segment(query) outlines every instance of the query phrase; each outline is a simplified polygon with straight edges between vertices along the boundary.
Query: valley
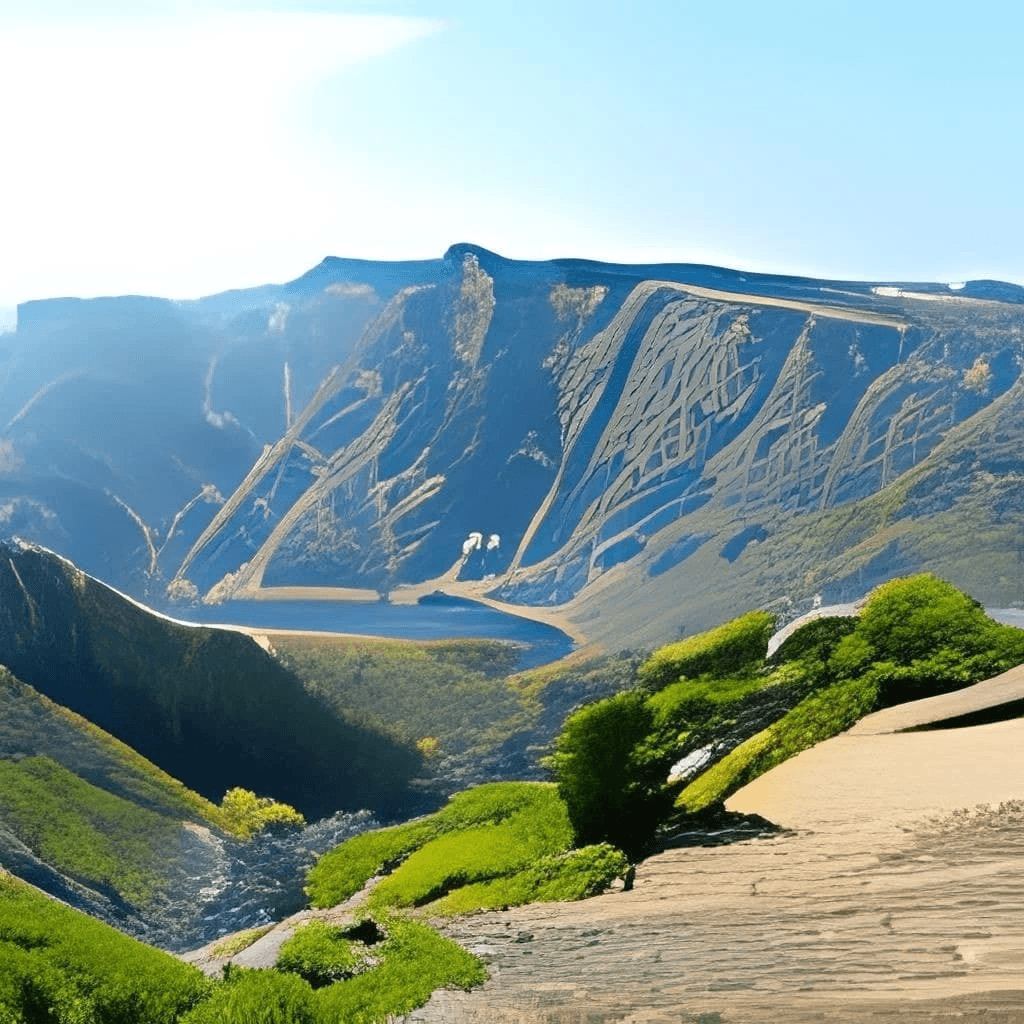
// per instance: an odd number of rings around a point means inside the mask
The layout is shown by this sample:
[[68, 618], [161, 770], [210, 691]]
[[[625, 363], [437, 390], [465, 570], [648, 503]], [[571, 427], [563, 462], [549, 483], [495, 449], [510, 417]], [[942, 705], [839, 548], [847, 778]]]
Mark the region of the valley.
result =
[[[961, 1011], [999, 1021], [1024, 982], [1010, 966], [1021, 936], [986, 888], [1013, 902], [1021, 779], [1016, 768], [1024, 634], [999, 622], [1019, 622], [1023, 600], [1024, 290], [1008, 284], [814, 281], [691, 265], [627, 266], [576, 260], [520, 262], [462, 243], [435, 260], [398, 263], [328, 259], [295, 281], [186, 302], [136, 297], [25, 303], [0, 352], [0, 864], [19, 879], [155, 947], [239, 969], [209, 983], [161, 964], [181, 997], [166, 1022], [232, 1021], [232, 1001], [276, 999], [317, 1022], [396, 983], [397, 1001], [372, 1019], [554, 1021], [756, 1020], [785, 997], [795, 1020], [881, 1018], [916, 998], [924, 1021]], [[38, 940], [14, 927], [0, 952], [27, 987], [0, 991], [0, 1011], [41, 988], [80, 1008], [94, 995], [61, 973], [69, 951], [48, 932]], [[0, 875], [0, 914], [37, 898]], [[432, 982], [409, 996], [397, 965], [409, 957]]]

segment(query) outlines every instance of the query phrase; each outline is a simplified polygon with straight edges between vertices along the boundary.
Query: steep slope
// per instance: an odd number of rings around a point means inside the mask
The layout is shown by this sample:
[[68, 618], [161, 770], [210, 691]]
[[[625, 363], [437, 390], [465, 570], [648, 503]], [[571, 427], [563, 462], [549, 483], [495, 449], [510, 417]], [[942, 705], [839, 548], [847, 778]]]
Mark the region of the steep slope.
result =
[[20, 307], [18, 333], [3, 345], [5, 434], [0, 441], [0, 508], [8, 528], [52, 546], [133, 593], [160, 600], [254, 598], [273, 588], [361, 588], [401, 599], [435, 588], [493, 595], [526, 606], [559, 606], [590, 637], [612, 647], [655, 643], [713, 624], [755, 603], [797, 610], [818, 596], [860, 592], [896, 573], [934, 568], [995, 606], [1024, 599], [1017, 572], [980, 573], [964, 542], [981, 537], [986, 564], [1019, 562], [1024, 533], [1006, 513], [1023, 499], [1019, 409], [1024, 338], [1024, 289], [992, 282], [946, 285], [866, 284], [739, 274], [702, 266], [613, 266], [584, 261], [516, 262], [461, 244], [436, 261], [402, 265], [329, 259], [296, 282], [184, 304], [138, 299], [43, 302]]
[[187, 626], [151, 614], [52, 554], [24, 545], [4, 545], [0, 551], [0, 659], [19, 679], [111, 733], [207, 798], [218, 801], [228, 788], [238, 785], [296, 806], [310, 818], [364, 807], [391, 814], [419, 801], [406, 787], [422, 763], [417, 751], [341, 721], [295, 677], [246, 635], [229, 631]]

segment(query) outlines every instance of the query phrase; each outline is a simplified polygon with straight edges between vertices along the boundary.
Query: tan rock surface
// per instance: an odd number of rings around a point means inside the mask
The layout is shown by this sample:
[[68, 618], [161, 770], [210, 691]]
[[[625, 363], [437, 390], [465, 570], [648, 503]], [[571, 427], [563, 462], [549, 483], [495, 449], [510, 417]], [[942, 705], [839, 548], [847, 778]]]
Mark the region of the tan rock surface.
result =
[[640, 865], [633, 892], [609, 894], [576, 904], [540, 905], [469, 917], [445, 926], [445, 932], [490, 961], [491, 980], [475, 993], [439, 992], [407, 1022], [529, 1024], [712, 1022], [909, 1021], [1024, 1022], [1024, 721], [898, 735], [895, 730], [1024, 697], [1024, 669], [963, 691], [870, 716], [849, 732], [811, 749], [757, 780], [728, 801], [731, 810], [758, 813], [793, 831], [729, 846], [668, 851]]

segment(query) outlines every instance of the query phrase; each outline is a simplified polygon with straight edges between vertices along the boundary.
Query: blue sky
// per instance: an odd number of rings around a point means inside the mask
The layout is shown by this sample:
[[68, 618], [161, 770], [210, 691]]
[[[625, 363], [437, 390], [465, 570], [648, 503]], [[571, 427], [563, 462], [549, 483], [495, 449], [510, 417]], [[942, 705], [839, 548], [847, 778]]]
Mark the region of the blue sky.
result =
[[880, 280], [1024, 279], [1024, 201], [1021, 194], [1024, 13], [1019, 5], [898, 2], [634, 2], [403, 0], [368, 2], [79, 2], [0, 0], [0, 198], [0, 307], [45, 296], [147, 293], [181, 297], [293, 278], [327, 255], [390, 259], [436, 257], [455, 241], [472, 241], [512, 257], [711, 262], [752, 270]]

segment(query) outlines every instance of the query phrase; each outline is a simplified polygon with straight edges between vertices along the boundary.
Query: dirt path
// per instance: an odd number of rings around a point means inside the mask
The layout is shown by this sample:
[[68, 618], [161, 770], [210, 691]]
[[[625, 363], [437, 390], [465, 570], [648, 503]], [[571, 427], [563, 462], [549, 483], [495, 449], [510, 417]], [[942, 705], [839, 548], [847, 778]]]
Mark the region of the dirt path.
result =
[[[848, 733], [813, 748], [741, 790], [727, 805], [734, 810], [760, 813], [793, 832], [725, 847], [668, 851], [640, 865], [634, 890], [566, 905], [541, 905], [470, 917], [443, 927], [446, 933], [489, 960], [492, 979], [475, 993], [441, 992], [405, 1019], [411, 1024], [562, 1024], [698, 1022], [939, 1022], [1020, 1024], [1024, 1013], [1024, 720], [952, 730], [900, 734], [892, 730], [1024, 697], [1024, 669], [968, 690], [870, 716]], [[995, 805], [988, 811], [961, 811], [978, 804]]]

